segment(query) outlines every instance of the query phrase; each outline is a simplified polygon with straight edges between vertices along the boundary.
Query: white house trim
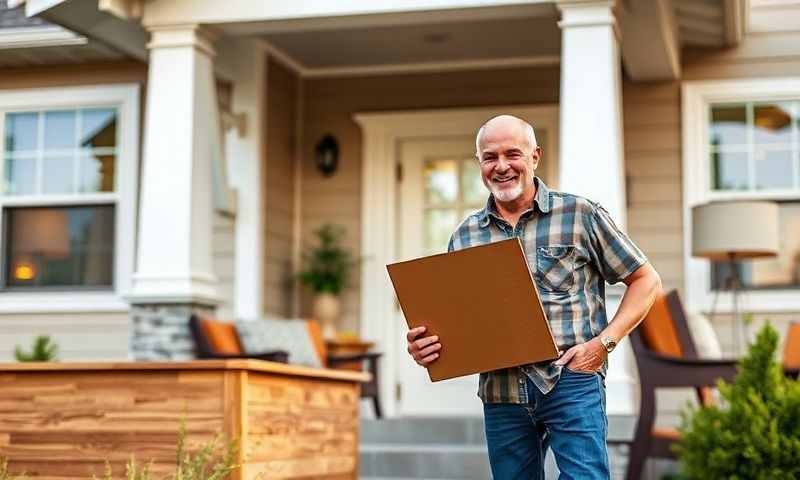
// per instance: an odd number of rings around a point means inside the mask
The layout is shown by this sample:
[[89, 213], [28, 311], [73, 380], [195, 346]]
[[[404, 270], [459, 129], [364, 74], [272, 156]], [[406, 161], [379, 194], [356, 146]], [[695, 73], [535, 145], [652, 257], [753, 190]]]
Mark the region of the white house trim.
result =
[[[117, 155], [117, 173], [114, 193], [105, 193], [24, 197], [0, 197], [0, 214], [4, 206], [39, 205], [55, 203], [60, 205], [67, 204], [116, 203], [116, 211], [114, 277], [113, 292], [98, 292], [75, 290], [65, 293], [40, 291], [34, 292], [0, 291], [0, 313], [27, 313], [57, 311], [126, 311], [128, 304], [124, 301], [130, 290], [134, 260], [136, 217], [136, 199], [138, 190], [139, 132], [139, 104], [140, 87], [136, 84], [116, 85], [65, 87], [54, 89], [34, 89], [12, 90], [0, 92], [0, 117], [10, 111], [39, 110], [53, 108], [81, 108], [97, 106], [112, 106], [117, 108], [119, 121]], [[5, 122], [0, 121], [0, 138], [4, 138], [3, 126]]]
[[59, 26], [48, 26], [26, 27], [0, 29], [0, 49], [25, 48], [78, 45], [84, 45], [88, 43], [88, 38], [74, 33]]
[[[775, 78], [771, 79], [727, 80], [684, 82], [682, 88], [683, 191], [683, 235], [686, 303], [691, 310], [711, 311], [714, 294], [710, 287], [710, 263], [706, 260], [691, 257], [691, 210], [694, 206], [715, 200], [749, 199], [800, 200], [800, 192], [776, 192], [764, 194], [752, 192], [712, 192], [708, 187], [710, 183], [708, 164], [708, 106], [715, 102], [770, 101], [800, 98], [800, 78]], [[797, 290], [744, 291], [739, 300], [741, 309], [753, 312], [776, 312], [797, 311], [800, 307], [800, 295]], [[728, 292], [719, 292], [715, 311], [732, 311], [732, 295]]]
[[399, 141], [408, 138], [415, 138], [474, 135], [480, 125], [493, 116], [501, 114], [510, 114], [530, 119], [548, 132], [547, 145], [554, 158], [558, 158], [559, 119], [557, 106], [552, 105], [536, 106], [517, 106], [435, 110], [407, 112], [361, 113], [354, 115], [354, 120], [361, 126], [363, 134], [361, 232], [362, 254], [366, 259], [361, 270], [361, 337], [376, 342], [385, 359], [381, 364], [381, 395], [387, 415], [394, 416], [397, 409], [394, 391], [398, 378], [397, 355], [406, 355], [404, 338], [396, 338], [395, 318], [396, 302], [385, 266], [397, 259], [399, 240], [397, 229], [397, 185], [395, 170], [398, 161], [396, 149]]
[[409, 74], [414, 73], [424, 73], [505, 68], [553, 66], [560, 64], [560, 55], [550, 55], [480, 59], [385, 64], [379, 65], [357, 65], [333, 67], [309, 67], [266, 40], [258, 39], [259, 44], [269, 53], [272, 58], [302, 78], [314, 78], [360, 76]]

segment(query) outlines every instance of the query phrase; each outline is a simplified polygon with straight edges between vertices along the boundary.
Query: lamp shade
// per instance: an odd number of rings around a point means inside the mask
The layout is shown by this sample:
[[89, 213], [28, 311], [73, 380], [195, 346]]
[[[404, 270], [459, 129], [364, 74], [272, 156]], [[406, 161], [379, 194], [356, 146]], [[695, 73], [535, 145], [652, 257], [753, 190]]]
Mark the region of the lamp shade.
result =
[[723, 202], [713, 202], [692, 208], [692, 255], [718, 261], [723, 260], [777, 256], [779, 246], [778, 211], [778, 203], [763, 201], [727, 201]]

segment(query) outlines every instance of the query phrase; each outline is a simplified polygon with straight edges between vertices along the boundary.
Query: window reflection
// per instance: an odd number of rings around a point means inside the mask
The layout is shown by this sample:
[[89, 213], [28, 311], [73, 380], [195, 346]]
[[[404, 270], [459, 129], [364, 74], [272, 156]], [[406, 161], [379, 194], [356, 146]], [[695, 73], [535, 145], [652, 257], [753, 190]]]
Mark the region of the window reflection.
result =
[[46, 208], [32, 207], [6, 209], [8, 230], [5, 269], [6, 285], [14, 287], [44, 287], [77, 286], [111, 287], [112, 283], [114, 232], [114, 205], [97, 206], [59, 207]]
[[[794, 287], [800, 286], [800, 202], [782, 202], [779, 206], [779, 253], [777, 257], [765, 259], [743, 261], [739, 263], [740, 268], [741, 281], [744, 288], [753, 289], [764, 289]], [[730, 288], [731, 270], [729, 264], [722, 262], [713, 262], [712, 267], [712, 289], [716, 290], [721, 289], [726, 290]]]

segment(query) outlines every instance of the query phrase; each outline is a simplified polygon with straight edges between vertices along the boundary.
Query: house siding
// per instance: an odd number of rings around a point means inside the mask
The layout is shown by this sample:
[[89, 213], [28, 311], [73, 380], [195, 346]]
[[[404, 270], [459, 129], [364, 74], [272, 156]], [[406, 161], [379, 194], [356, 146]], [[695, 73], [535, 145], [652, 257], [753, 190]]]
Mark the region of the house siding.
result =
[[102, 313], [88, 313], [4, 314], [0, 315], [0, 362], [13, 361], [15, 346], [20, 345], [24, 351], [29, 351], [34, 338], [39, 335], [49, 335], [59, 347], [58, 359], [64, 361], [124, 360], [128, 359], [129, 333], [129, 316], [128, 312]]
[[264, 166], [264, 294], [264, 310], [268, 316], [289, 317], [292, 312], [292, 265], [294, 236], [295, 158], [297, 130], [297, 106], [299, 91], [297, 77], [281, 65], [270, 60], [267, 65], [266, 122], [266, 162]]
[[[685, 277], [683, 260], [682, 149], [680, 82], [647, 83], [637, 84], [626, 81], [623, 86], [624, 129], [628, 202], [628, 229], [632, 236], [643, 249], [661, 275], [665, 290], [676, 288], [683, 294]], [[738, 47], [722, 50], [683, 50], [682, 79], [688, 81], [726, 79], [800, 76], [800, 32], [762, 32], [746, 36]], [[658, 392], [658, 425], [679, 425], [679, 411], [689, 402], [693, 402], [695, 395], [690, 389], [669, 389]], [[755, 332], [767, 321], [773, 324], [784, 337], [790, 322], [797, 317], [797, 311], [755, 316], [750, 332]], [[724, 353], [732, 351], [731, 315], [715, 315], [711, 320]]]
[[[559, 80], [559, 66], [546, 67], [454, 72], [313, 79], [304, 81], [304, 131], [301, 196], [301, 239], [304, 247], [315, 243], [313, 231], [328, 221], [344, 226], [346, 230], [344, 245], [360, 256], [362, 144], [361, 129], [352, 119], [356, 112], [490, 106], [494, 105], [553, 104], [558, 102]], [[333, 176], [324, 178], [314, 165], [314, 145], [328, 132], [337, 138], [340, 148], [339, 168]], [[339, 329], [359, 331], [360, 288], [358, 275], [355, 271], [348, 288], [343, 294], [343, 313]], [[310, 303], [308, 292], [303, 292], [301, 315], [309, 315]]]

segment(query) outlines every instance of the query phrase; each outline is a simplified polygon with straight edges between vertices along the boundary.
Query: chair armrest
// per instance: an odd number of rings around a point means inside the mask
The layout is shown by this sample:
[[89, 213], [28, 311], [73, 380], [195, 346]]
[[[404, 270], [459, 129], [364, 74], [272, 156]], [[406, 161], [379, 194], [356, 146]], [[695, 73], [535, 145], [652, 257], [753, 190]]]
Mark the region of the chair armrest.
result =
[[663, 355], [653, 352], [647, 352], [645, 362], [647, 362], [647, 377], [641, 380], [657, 387], [686, 387], [715, 386], [718, 379], [723, 379], [728, 382], [732, 382], [737, 372], [737, 362], [733, 360], [687, 359]]
[[329, 355], [327, 359], [328, 366], [332, 366], [336, 364], [352, 362], [359, 361], [374, 361], [383, 355], [381, 352], [367, 352], [367, 353], [347, 355]]

